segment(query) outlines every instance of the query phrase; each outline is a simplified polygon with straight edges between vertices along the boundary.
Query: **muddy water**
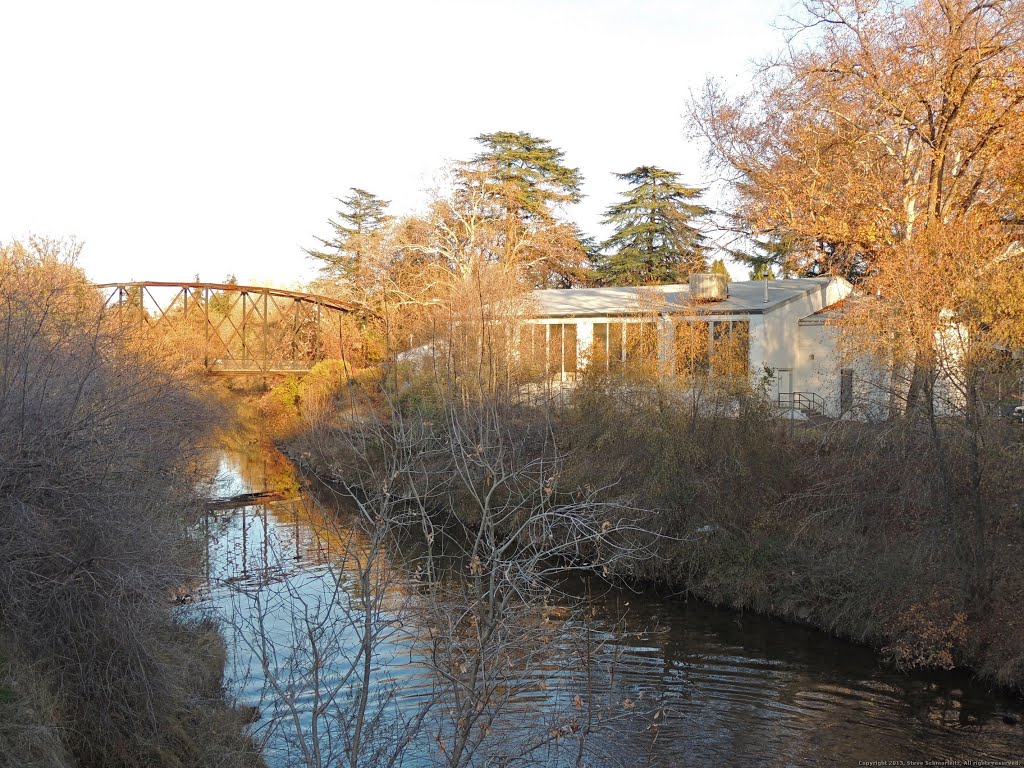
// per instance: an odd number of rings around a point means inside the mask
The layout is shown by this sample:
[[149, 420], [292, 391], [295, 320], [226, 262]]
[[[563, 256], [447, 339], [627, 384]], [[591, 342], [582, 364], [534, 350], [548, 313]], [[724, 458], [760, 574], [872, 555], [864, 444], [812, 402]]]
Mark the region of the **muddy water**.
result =
[[[586, 765], [731, 766], [857, 765], [869, 761], [904, 761], [896, 764], [1024, 764], [1024, 703], [991, 691], [960, 674], [901, 675], [883, 665], [873, 652], [804, 628], [771, 619], [722, 610], [676, 596], [590, 586], [591, 618], [585, 628], [590, 658], [582, 664], [578, 648], [555, 649], [552, 662], [531, 673], [538, 681], [508, 714], [569, 711], [582, 690], [592, 705], [585, 754]], [[259, 708], [256, 735], [265, 738], [269, 764], [288, 765], [309, 757], [311, 713], [321, 703], [309, 690], [309, 654], [288, 652], [306, 642], [296, 627], [296, 616], [325, 616], [330, 604], [344, 604], [353, 582], [350, 553], [360, 547], [345, 524], [349, 512], [300, 493], [298, 499], [213, 513], [208, 522], [207, 586], [201, 606], [226, 622], [232, 658], [229, 683], [243, 703]], [[381, 608], [394, 617], [395, 631], [385, 634], [373, 675], [396, 713], [430, 697], [431, 682], [414, 649], [416, 628], [408, 626], [402, 610], [416, 595], [397, 578]], [[293, 468], [277, 453], [232, 451], [221, 454], [215, 492], [224, 495], [269, 489], [298, 491]], [[333, 651], [320, 681], [340, 682], [355, 654], [343, 620], [320, 643]], [[519, 764], [572, 764], [577, 754], [574, 740], [557, 740]], [[405, 765], [444, 764], [441, 756], [426, 742], [411, 747]], [[480, 764], [504, 764], [516, 756], [514, 747], [480, 759]], [[322, 725], [316, 739], [334, 738]]]

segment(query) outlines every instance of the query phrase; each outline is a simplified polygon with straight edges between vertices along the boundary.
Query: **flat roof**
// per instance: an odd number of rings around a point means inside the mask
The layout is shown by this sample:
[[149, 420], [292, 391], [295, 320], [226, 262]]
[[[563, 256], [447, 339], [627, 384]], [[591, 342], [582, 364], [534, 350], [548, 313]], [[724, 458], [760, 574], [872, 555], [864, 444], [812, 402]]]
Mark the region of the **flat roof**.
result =
[[763, 314], [814, 291], [824, 291], [833, 277], [768, 280], [768, 302], [764, 301], [765, 281], [729, 282], [728, 297], [720, 301], [696, 303], [691, 300], [688, 285], [679, 284], [626, 287], [552, 289], [539, 289], [532, 292], [533, 309], [531, 313], [535, 318], [633, 315], [648, 313], [682, 313], [708, 315]]

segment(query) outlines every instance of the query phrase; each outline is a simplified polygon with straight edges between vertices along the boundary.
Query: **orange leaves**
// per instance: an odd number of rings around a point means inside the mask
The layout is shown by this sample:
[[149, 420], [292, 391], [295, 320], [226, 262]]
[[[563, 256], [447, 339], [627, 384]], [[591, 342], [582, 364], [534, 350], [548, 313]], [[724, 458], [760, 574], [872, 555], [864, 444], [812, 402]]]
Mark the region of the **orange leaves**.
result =
[[790, 47], [770, 66], [760, 70], [751, 93], [733, 100], [712, 84], [690, 110], [701, 134], [711, 140], [710, 158], [721, 170], [733, 172], [740, 198], [739, 213], [753, 234], [788, 232], [795, 248], [784, 258], [794, 270], [818, 269], [854, 277], [869, 275], [879, 259], [894, 256], [916, 230], [984, 211], [989, 223], [1019, 209], [1024, 196], [1024, 161], [1018, 137], [1024, 129], [1024, 86], [1017, 74], [1024, 47], [1024, 12], [1017, 3], [940, 2], [933, 0], [900, 3], [890, 0], [865, 5], [854, 0], [810, 0], [805, 6], [803, 45]]
[[932, 667], [951, 669], [956, 665], [958, 652], [964, 648], [968, 630], [966, 613], [951, 608], [947, 601], [938, 598], [934, 598], [925, 604], [915, 603], [888, 623], [887, 632], [893, 639], [891, 644], [882, 650], [901, 668]]
[[557, 741], [559, 738], [577, 734], [581, 728], [579, 721], [574, 718], [563, 724], [550, 728], [547, 735], [552, 739]]

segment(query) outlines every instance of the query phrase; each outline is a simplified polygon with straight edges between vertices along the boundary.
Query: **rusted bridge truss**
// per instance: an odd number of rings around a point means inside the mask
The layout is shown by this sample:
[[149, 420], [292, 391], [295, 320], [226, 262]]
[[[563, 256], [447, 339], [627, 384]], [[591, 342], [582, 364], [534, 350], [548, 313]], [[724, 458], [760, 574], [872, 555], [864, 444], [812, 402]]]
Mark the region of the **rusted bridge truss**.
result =
[[229, 375], [265, 375], [307, 372], [315, 363], [325, 358], [345, 356], [341, 317], [356, 308], [351, 304], [326, 296], [274, 288], [215, 283], [128, 282], [95, 285], [102, 293], [105, 311], [116, 314], [122, 321], [149, 330], [164, 343], [169, 343], [201, 360], [209, 373]]

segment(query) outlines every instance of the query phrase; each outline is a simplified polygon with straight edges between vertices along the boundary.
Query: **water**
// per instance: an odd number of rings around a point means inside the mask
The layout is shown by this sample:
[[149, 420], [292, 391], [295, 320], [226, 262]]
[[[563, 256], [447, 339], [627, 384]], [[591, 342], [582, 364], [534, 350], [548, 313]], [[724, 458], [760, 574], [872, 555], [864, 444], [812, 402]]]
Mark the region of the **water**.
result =
[[[1024, 718], [1024, 703], [988, 690], [960, 673], [901, 675], [882, 664], [873, 652], [805, 628], [762, 617], [723, 610], [677, 596], [597, 587], [582, 580], [564, 585], [569, 592], [590, 593], [586, 620], [572, 619], [572, 642], [560, 637], [539, 662], [519, 670], [514, 692], [493, 728], [517, 735], [486, 740], [478, 763], [500, 765], [518, 756], [523, 764], [574, 764], [581, 732], [589, 730], [583, 754], [586, 765], [749, 766], [857, 765], [863, 761], [1024, 764], [1024, 725], [1005, 722]], [[410, 573], [385, 565], [372, 570], [367, 603], [358, 601], [361, 570], [370, 543], [346, 525], [350, 512], [300, 493], [298, 499], [214, 513], [209, 520], [208, 581], [201, 604], [225, 621], [231, 650], [230, 683], [243, 703], [260, 708], [255, 734], [265, 740], [269, 764], [282, 765], [305, 761], [332, 764], [346, 754], [327, 718], [318, 724], [322, 755], [310, 753], [312, 712], [329, 704], [344, 713], [359, 690], [345, 675], [360, 664], [358, 631], [370, 605], [379, 637], [372, 673], [373, 710], [384, 714], [373, 737], [383, 744], [399, 742], [409, 721], [438, 692], [438, 679], [426, 663], [413, 609], [419, 596]], [[262, 452], [221, 455], [215, 493], [225, 495], [272, 488], [299, 491], [292, 468], [279, 454]], [[444, 755], [430, 737], [444, 727], [433, 710], [406, 754], [406, 765], [444, 764]], [[524, 758], [524, 740], [541, 746]], [[310, 661], [317, 655], [330, 662], [322, 670]], [[554, 604], [550, 620], [556, 624], [564, 613]]]

